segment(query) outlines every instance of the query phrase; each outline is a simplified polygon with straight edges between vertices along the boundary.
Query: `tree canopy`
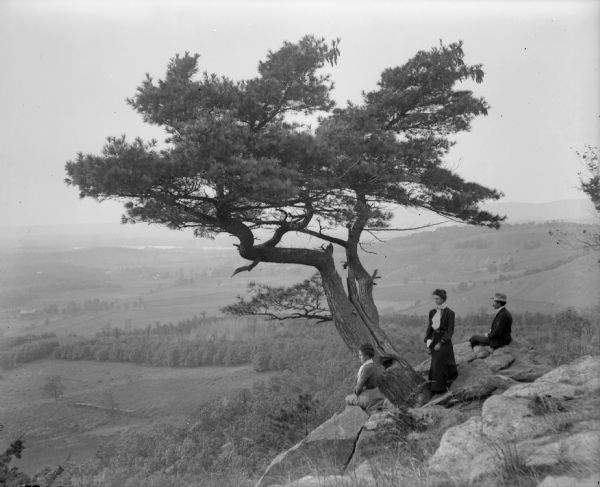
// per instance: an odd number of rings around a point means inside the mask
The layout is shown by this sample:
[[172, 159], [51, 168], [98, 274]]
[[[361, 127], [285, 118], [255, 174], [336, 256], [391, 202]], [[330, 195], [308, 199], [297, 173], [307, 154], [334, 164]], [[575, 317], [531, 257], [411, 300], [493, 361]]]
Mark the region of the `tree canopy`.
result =
[[[158, 149], [155, 141], [129, 140], [124, 136], [108, 138], [101, 155], [80, 154], [66, 165], [67, 183], [78, 187], [82, 197], [123, 199], [127, 211], [123, 221], [159, 223], [178, 229], [189, 227], [202, 236], [225, 232], [239, 236], [257, 228], [272, 230], [272, 239], [261, 246], [275, 247], [285, 232], [296, 231], [318, 234], [326, 239], [323, 227], [346, 226], [355, 222], [357, 199], [370, 205], [369, 226], [382, 227], [392, 217], [385, 204], [424, 208], [460, 221], [497, 227], [502, 218], [479, 209], [481, 200], [500, 197], [498, 192], [467, 181], [443, 165], [443, 158], [451, 146], [450, 134], [469, 129], [472, 118], [487, 113], [488, 104], [470, 91], [457, 89], [457, 84], [470, 78], [481, 83], [484, 74], [480, 65], [470, 66], [464, 62], [461, 42], [420, 52], [402, 66], [383, 71], [377, 89], [364, 94], [364, 104], [333, 108], [331, 75], [322, 71], [337, 60], [338, 43], [306, 36], [297, 43], [287, 42], [258, 65], [258, 77], [240, 81], [206, 73], [197, 78], [199, 55], [175, 56], [169, 63], [165, 78], [156, 82], [148, 75], [128, 102], [148, 123], [162, 126], [168, 135], [166, 148]], [[285, 115], [298, 112], [326, 114], [315, 131]], [[253, 250], [250, 244], [248, 254], [254, 261]]]

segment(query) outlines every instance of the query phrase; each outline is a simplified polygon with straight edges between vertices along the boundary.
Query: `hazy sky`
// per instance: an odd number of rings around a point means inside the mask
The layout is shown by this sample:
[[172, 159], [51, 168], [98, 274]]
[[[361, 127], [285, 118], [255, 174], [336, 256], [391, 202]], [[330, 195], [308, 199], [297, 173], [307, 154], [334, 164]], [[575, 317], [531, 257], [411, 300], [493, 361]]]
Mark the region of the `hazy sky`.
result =
[[64, 164], [79, 151], [98, 153], [107, 135], [160, 136], [158, 129], [146, 126], [123, 99], [132, 95], [146, 72], [161, 78], [170, 56], [188, 51], [201, 53], [200, 69], [238, 79], [255, 76], [257, 63], [269, 49], [277, 49], [284, 40], [296, 41], [306, 33], [341, 39], [339, 64], [331, 70], [337, 86], [337, 102], [360, 101], [360, 91], [373, 89], [383, 68], [402, 64], [419, 50], [462, 39], [468, 63], [484, 63], [485, 80], [475, 91], [491, 104], [490, 114], [475, 121], [471, 133], [461, 135], [447, 162], [468, 178], [504, 191], [507, 201], [539, 202], [582, 197], [575, 187], [580, 166], [573, 151], [587, 144], [600, 145], [600, 38], [600, 1], [414, 2], [341, 2], [280, 1], [275, 2], [129, 1], [54, 1], [0, 0], [0, 225], [117, 221], [121, 213], [120, 204], [78, 200], [77, 191], [64, 185]]

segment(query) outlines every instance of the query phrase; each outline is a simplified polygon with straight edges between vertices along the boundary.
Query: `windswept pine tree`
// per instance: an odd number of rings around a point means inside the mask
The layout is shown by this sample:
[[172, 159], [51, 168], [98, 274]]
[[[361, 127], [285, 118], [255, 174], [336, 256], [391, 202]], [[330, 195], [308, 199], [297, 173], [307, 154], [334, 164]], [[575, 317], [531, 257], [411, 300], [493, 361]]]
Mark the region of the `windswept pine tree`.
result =
[[[379, 315], [372, 295], [377, 272], [367, 270], [360, 261], [360, 246], [364, 233], [387, 229], [393, 213], [389, 208], [400, 207], [429, 210], [454, 221], [497, 228], [503, 218], [480, 209], [481, 201], [500, 198], [500, 192], [466, 180], [443, 164], [454, 134], [468, 130], [474, 117], [487, 114], [488, 103], [460, 85], [466, 80], [483, 81], [482, 65], [466, 65], [461, 42], [421, 51], [403, 65], [384, 70], [376, 89], [363, 95], [363, 103], [336, 108], [332, 97], [333, 83], [327, 69], [336, 64], [339, 54], [338, 43], [307, 36], [296, 43], [285, 43], [259, 63], [256, 78], [238, 81], [214, 74], [198, 75], [198, 55], [176, 56], [170, 61], [165, 78], [156, 82], [148, 75], [128, 102], [148, 123], [162, 127], [168, 135], [164, 149], [158, 147], [155, 141], [127, 140], [125, 136], [108, 138], [101, 155], [81, 154], [66, 164], [67, 184], [79, 187], [81, 197], [123, 200], [126, 211], [122, 222], [147, 222], [179, 229], [191, 228], [199, 238], [225, 233], [237, 238], [239, 255], [250, 263], [234, 272], [250, 271], [261, 263], [295, 264], [312, 267], [319, 273], [334, 325], [350, 350], [355, 351], [361, 343], [372, 342], [385, 369], [382, 390], [396, 404], [410, 404], [424, 399], [423, 379], [408, 365], [379, 326]], [[324, 242], [321, 248], [292, 248], [281, 244], [288, 233], [306, 234]], [[293, 114], [320, 115], [317, 128], [311, 129]], [[335, 267], [333, 246], [342, 248], [346, 257], [342, 270]], [[345, 229], [342, 238], [335, 230]]]

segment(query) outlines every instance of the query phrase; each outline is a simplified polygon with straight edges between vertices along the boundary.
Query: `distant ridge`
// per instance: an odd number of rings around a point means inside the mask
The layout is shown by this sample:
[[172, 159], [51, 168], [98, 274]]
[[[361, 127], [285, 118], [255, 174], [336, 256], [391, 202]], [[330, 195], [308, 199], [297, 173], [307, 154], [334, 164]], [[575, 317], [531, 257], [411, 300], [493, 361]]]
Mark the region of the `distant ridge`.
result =
[[486, 208], [493, 212], [507, 215], [507, 223], [513, 223], [559, 221], [582, 223], [593, 223], [598, 221], [598, 215], [592, 203], [587, 199], [570, 199], [539, 203], [507, 202], [494, 202], [486, 204]]
[[[234, 242], [233, 238], [224, 234], [217, 236], [216, 241], [197, 238], [193, 238], [191, 230], [177, 232], [158, 225], [139, 224], [133, 225], [122, 225], [116, 221], [112, 222], [61, 224], [49, 224], [14, 226], [0, 226], [0, 246], [23, 247], [43, 245], [48, 246], [64, 245], [66, 240], [69, 247], [80, 246], [191, 246], [199, 248], [203, 247], [224, 246], [231, 247]], [[489, 211], [507, 216], [507, 224], [530, 223], [540, 223], [555, 221], [592, 224], [598, 222], [598, 214], [590, 201], [583, 198], [540, 203], [506, 202], [490, 202], [484, 206]], [[419, 227], [425, 224], [439, 221], [444, 219], [430, 212], [420, 212], [410, 209], [398, 209], [390, 227], [415, 228], [417, 229], [401, 233], [407, 235], [420, 232]], [[291, 234], [285, 239], [287, 244], [306, 245], [306, 238]], [[454, 223], [448, 222], [442, 226], [454, 226]]]

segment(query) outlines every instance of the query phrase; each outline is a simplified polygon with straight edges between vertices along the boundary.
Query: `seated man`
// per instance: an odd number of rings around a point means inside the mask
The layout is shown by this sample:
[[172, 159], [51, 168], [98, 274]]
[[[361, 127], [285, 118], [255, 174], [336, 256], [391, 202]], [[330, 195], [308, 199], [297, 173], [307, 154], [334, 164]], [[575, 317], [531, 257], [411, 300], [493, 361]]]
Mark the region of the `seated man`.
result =
[[360, 346], [358, 354], [361, 365], [357, 374], [357, 381], [353, 394], [346, 396], [346, 405], [359, 406], [369, 413], [382, 408], [385, 397], [378, 388], [379, 380], [378, 368], [373, 359], [375, 351], [371, 344], [367, 343]]
[[492, 323], [490, 332], [483, 335], [473, 335], [469, 340], [472, 347], [479, 345], [488, 345], [493, 349], [499, 348], [509, 344], [512, 340], [511, 336], [512, 314], [505, 308], [507, 301], [507, 295], [500, 293], [496, 293], [493, 298], [493, 306], [497, 311]]

